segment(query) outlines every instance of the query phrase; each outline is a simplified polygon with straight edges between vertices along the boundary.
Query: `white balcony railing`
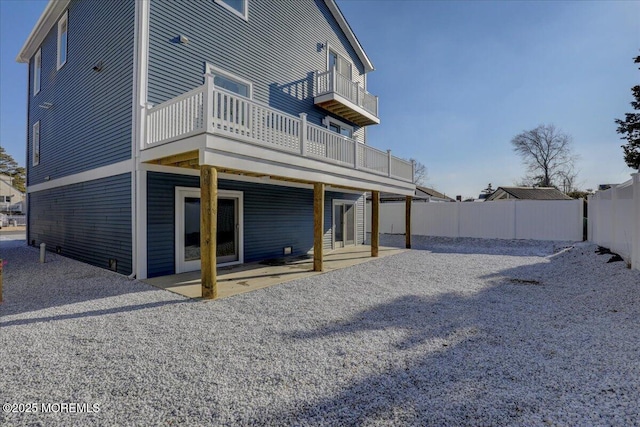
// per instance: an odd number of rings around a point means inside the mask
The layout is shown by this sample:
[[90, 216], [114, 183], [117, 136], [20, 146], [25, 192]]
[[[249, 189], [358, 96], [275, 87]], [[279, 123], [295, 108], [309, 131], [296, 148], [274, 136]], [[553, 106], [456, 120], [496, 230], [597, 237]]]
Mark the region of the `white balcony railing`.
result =
[[389, 150], [385, 152], [358, 142], [352, 139], [307, 122], [305, 112], [297, 117], [213, 86], [213, 76], [207, 75], [205, 84], [195, 89], [147, 110], [147, 140], [143, 149], [175, 141], [206, 132], [244, 141], [299, 155], [395, 178], [413, 183], [413, 164], [408, 161], [392, 156]]
[[351, 81], [350, 79], [333, 70], [323, 72], [316, 72], [314, 91], [314, 97], [329, 93], [335, 92], [348, 100], [354, 104], [362, 108], [376, 117], [378, 117], [378, 98], [362, 88], [359, 83]]

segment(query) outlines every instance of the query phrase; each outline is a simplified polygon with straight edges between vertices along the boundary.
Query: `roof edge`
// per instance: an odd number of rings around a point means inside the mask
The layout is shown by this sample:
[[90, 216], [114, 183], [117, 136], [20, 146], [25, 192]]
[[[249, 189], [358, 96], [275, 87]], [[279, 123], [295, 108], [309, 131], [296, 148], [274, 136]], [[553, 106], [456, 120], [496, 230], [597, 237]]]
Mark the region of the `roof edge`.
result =
[[55, 24], [60, 16], [67, 7], [71, 0], [49, 0], [48, 3], [24, 44], [16, 58], [16, 62], [23, 63], [28, 63], [31, 58], [40, 46], [51, 29]]
[[327, 6], [338, 23], [340, 27], [347, 37], [347, 38], [364, 66], [364, 72], [366, 73], [374, 70], [374, 67], [350, 26], [338, 6], [335, 0], [324, 0]]

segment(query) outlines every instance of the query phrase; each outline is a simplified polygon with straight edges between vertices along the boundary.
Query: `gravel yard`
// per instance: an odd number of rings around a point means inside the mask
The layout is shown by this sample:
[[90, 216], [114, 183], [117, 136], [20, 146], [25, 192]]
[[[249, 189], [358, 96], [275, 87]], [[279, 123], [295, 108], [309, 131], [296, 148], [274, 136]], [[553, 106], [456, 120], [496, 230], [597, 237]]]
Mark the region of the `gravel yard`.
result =
[[[595, 255], [596, 246], [586, 243], [511, 241], [414, 237], [414, 250], [310, 278], [212, 302], [193, 301], [121, 276], [51, 254], [47, 264], [38, 264], [38, 250], [23, 246], [2, 248], [2, 257], [8, 260], [4, 277], [4, 303], [0, 305], [0, 404], [29, 404], [37, 413], [0, 413], [0, 425], [383, 425], [640, 425], [640, 272], [627, 269], [623, 262], [606, 263], [610, 255]], [[90, 413], [66, 413], [57, 403], [78, 403], [74, 409], [90, 409]], [[383, 236], [381, 244], [400, 246], [405, 236]]]

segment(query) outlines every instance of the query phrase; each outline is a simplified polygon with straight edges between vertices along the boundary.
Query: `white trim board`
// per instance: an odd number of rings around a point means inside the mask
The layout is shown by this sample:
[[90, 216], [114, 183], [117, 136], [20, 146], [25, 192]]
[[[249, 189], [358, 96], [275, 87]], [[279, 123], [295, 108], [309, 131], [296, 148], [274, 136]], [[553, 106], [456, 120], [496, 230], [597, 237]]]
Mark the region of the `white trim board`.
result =
[[148, 86], [149, 23], [150, 7], [150, 1], [141, 1], [135, 3], [135, 14], [133, 48], [134, 52], [133, 58], [132, 125], [131, 143], [132, 169], [132, 204], [131, 208], [132, 222], [132, 269], [137, 278], [147, 278], [147, 206], [146, 183], [146, 171], [140, 169], [140, 154], [143, 144], [146, 139], [147, 98]]
[[126, 173], [131, 173], [133, 160], [129, 159], [124, 161], [75, 174], [63, 177], [42, 183], [28, 186], [27, 189], [27, 193], [32, 193], [70, 185], [101, 179]]
[[[221, 179], [242, 182], [271, 185], [294, 188], [313, 189], [313, 185], [301, 183], [284, 181], [265, 177], [257, 177], [223, 173], [219, 173], [217, 178]], [[192, 176], [200, 176], [199, 170], [144, 163], [140, 165], [140, 169], [149, 172], [153, 172]], [[335, 187], [328, 185], [325, 188], [325, 192], [335, 192], [349, 194], [355, 194], [360, 195], [365, 193], [365, 191], [360, 191]]]
[[71, 0], [50, 0], [25, 42], [16, 58], [16, 61], [22, 63], [28, 63], [30, 59], [42, 43], [49, 32], [58, 21], [63, 12], [66, 10]]

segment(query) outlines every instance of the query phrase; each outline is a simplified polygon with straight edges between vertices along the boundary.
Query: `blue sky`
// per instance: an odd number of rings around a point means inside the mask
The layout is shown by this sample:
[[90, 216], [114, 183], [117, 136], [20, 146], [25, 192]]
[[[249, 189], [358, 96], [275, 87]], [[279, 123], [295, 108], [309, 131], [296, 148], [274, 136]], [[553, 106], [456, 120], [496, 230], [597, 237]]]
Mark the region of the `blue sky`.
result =
[[[339, 5], [376, 68], [368, 77], [368, 90], [379, 97], [381, 124], [368, 129], [368, 143], [382, 149], [390, 148], [396, 156], [416, 158], [428, 167], [428, 184], [448, 195], [476, 196], [490, 182], [495, 186], [512, 185], [524, 175], [524, 168], [511, 149], [510, 140], [514, 135], [542, 124], [552, 123], [574, 137], [580, 188], [595, 188], [598, 184], [624, 182], [633, 171], [624, 164], [614, 120], [631, 111], [631, 86], [640, 83], [640, 74], [632, 59], [640, 53], [640, 2], [486, 1], [465, 1], [455, 2], [338, 0]], [[45, 6], [45, 1], [0, 0], [0, 144], [24, 166], [25, 154], [26, 85], [27, 65], [15, 63], [15, 57]]]

